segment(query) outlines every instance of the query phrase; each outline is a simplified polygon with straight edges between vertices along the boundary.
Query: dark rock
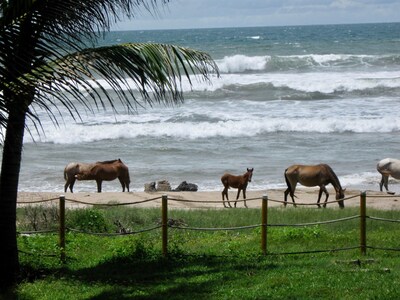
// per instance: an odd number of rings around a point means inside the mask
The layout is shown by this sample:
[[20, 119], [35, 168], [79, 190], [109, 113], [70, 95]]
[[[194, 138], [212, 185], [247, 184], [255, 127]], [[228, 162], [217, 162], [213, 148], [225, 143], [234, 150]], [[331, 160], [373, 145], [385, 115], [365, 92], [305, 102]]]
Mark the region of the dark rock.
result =
[[197, 185], [192, 183], [188, 183], [185, 181], [183, 181], [178, 187], [173, 190], [174, 191], [187, 191], [196, 192], [198, 190], [198, 186]]

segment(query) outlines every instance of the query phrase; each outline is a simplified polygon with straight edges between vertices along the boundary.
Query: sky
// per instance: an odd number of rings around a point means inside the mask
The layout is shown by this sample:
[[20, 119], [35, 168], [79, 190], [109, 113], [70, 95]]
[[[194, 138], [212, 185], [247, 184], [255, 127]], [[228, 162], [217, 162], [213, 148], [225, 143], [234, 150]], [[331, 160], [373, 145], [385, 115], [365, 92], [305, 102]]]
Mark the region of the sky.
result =
[[171, 0], [167, 6], [159, 6], [157, 15], [151, 14], [144, 9], [140, 10], [132, 20], [125, 19], [113, 26], [113, 30], [134, 30], [167, 29], [213, 28], [224, 27], [280, 26], [291, 25], [343, 24], [360, 23], [400, 22], [400, 0]]

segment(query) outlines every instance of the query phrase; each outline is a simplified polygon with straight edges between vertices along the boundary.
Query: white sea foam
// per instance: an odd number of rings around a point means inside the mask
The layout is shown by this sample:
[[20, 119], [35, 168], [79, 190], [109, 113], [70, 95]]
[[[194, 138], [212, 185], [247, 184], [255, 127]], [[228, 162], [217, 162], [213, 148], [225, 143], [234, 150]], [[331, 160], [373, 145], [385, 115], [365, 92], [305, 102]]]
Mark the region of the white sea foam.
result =
[[[378, 88], [400, 88], [400, 71], [382, 71], [373, 73], [357, 71], [358, 72], [320, 72], [298, 73], [267, 73], [245, 74], [222, 74], [220, 78], [213, 77], [211, 82], [198, 81], [192, 77], [193, 86], [189, 84], [188, 80], [182, 79], [182, 88], [183, 92], [198, 91], [206, 91], [211, 92], [219, 90], [229, 86], [243, 86], [259, 84], [269, 84], [276, 88], [288, 88], [304, 92], [311, 92], [332, 93], [340, 91], [350, 92], [353, 91], [359, 91]], [[100, 84], [107, 89], [112, 89], [104, 80], [100, 80]], [[225, 68], [244, 68], [247, 64], [244, 62], [242, 66], [229, 67], [227, 62]], [[135, 88], [134, 84], [131, 80], [127, 80], [128, 84], [133, 88]], [[255, 66], [252, 68], [256, 69], [259, 67]]]
[[[391, 117], [355, 117], [355, 115], [314, 117], [304, 112], [302, 117], [258, 117], [254, 115], [249, 119], [244, 116], [239, 119], [214, 122], [205, 121], [199, 122], [189, 122], [185, 121], [169, 122], [131, 123], [133, 122], [98, 124], [70, 124], [66, 127], [55, 128], [51, 126], [46, 126], [45, 136], [38, 137], [33, 133], [35, 140], [60, 144], [75, 144], [91, 142], [102, 140], [125, 139], [133, 139], [140, 136], [155, 137], [153, 138], [166, 137], [189, 139], [210, 138], [219, 136], [224, 137], [239, 137], [254, 136], [277, 132], [298, 132], [321, 133], [339, 133], [343, 132], [366, 133], [375, 132], [379, 133], [400, 132], [400, 119]], [[303, 110], [300, 108], [289, 113], [293, 115], [297, 113], [302, 114]], [[26, 135], [25, 142], [32, 142], [31, 137]]]
[[[282, 67], [289, 63], [289, 69], [278, 71], [281, 67], [276, 67], [274, 72], [267, 71], [269, 65], [275, 59], [270, 56], [256, 56], [238, 55], [226, 56], [222, 59], [216, 61], [221, 73], [220, 79], [212, 74], [210, 83], [196, 79], [192, 75], [192, 86], [186, 78], [182, 78], [182, 91], [186, 93], [192, 91], [203, 92], [212, 92], [233, 86], [240, 87], [259, 84], [269, 85], [276, 89], [287, 88], [307, 93], [313, 93], [317, 92], [327, 94], [338, 92], [346, 92], [370, 90], [378, 88], [400, 88], [400, 73], [399, 69], [377, 70], [372, 71], [368, 69], [356, 68], [368, 64], [387, 56], [331, 54], [320, 55], [316, 54], [300, 55], [277, 56]], [[310, 69], [306, 72], [288, 72], [292, 68], [296, 68], [296, 61], [301, 65], [311, 65]], [[125, 89], [137, 89], [136, 83], [131, 79], [127, 79]], [[109, 90], [113, 87], [104, 80], [97, 81], [104, 89]], [[350, 68], [345, 70], [333, 66], [342, 64]], [[95, 86], [93, 81], [88, 81], [89, 85]], [[81, 91], [86, 91], [82, 86]]]
[[267, 62], [270, 58], [269, 56], [257, 56], [251, 57], [243, 55], [236, 55], [232, 56], [226, 56], [221, 60], [217, 60], [218, 67], [222, 73], [240, 73], [246, 71], [257, 71], [265, 69]]

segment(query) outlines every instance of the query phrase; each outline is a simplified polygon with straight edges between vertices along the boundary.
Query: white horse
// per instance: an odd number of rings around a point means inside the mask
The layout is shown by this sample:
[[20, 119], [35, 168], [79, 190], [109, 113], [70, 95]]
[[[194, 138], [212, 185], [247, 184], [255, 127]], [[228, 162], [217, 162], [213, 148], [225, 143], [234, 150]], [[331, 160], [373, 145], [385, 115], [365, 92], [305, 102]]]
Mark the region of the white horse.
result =
[[396, 179], [400, 179], [400, 160], [391, 158], [385, 158], [378, 162], [377, 166], [377, 170], [382, 176], [380, 183], [380, 191], [382, 191], [382, 187], [384, 186], [388, 194], [394, 194], [394, 192], [389, 192], [388, 187], [388, 182], [389, 176], [391, 176]]

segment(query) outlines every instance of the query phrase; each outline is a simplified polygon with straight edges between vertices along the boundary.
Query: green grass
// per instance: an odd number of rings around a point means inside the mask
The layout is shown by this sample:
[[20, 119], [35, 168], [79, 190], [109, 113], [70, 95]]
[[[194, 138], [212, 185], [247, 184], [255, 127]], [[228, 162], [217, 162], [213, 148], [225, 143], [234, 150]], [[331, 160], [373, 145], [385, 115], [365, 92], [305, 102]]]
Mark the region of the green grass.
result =
[[[113, 237], [103, 237], [71, 232], [67, 234], [67, 263], [63, 266], [57, 257], [49, 257], [42, 254], [58, 254], [58, 236], [51, 234], [19, 237], [19, 248], [23, 251], [20, 255], [23, 273], [22, 281], [16, 292], [18, 299], [217, 299], [398, 299], [400, 295], [397, 285], [400, 280], [400, 252], [368, 249], [366, 256], [362, 256], [359, 249], [306, 254], [281, 255], [281, 253], [336, 249], [359, 245], [359, 219], [337, 223], [299, 227], [268, 227], [268, 255], [263, 257], [260, 244], [261, 228], [237, 230], [207, 231], [169, 229], [168, 257], [162, 257], [161, 229], [133, 235]], [[155, 226], [160, 220], [160, 209], [120, 208], [68, 211], [68, 226], [92, 231], [100, 229], [105, 232], [114, 232], [122, 227], [126, 230], [135, 231]], [[261, 223], [261, 211], [254, 209], [228, 209], [224, 210], [171, 210], [168, 217], [190, 227], [213, 228], [237, 227]], [[359, 214], [357, 209], [309, 209], [305, 208], [289, 209], [274, 208], [269, 210], [268, 219], [269, 224], [289, 224], [304, 223], [341, 218]], [[398, 239], [400, 232], [400, 224], [367, 220], [367, 239], [368, 245], [379, 247], [399, 248]], [[367, 215], [400, 220], [400, 211], [368, 211]], [[39, 226], [50, 227], [56, 226], [50, 222]], [[19, 218], [28, 215], [19, 210]]]

